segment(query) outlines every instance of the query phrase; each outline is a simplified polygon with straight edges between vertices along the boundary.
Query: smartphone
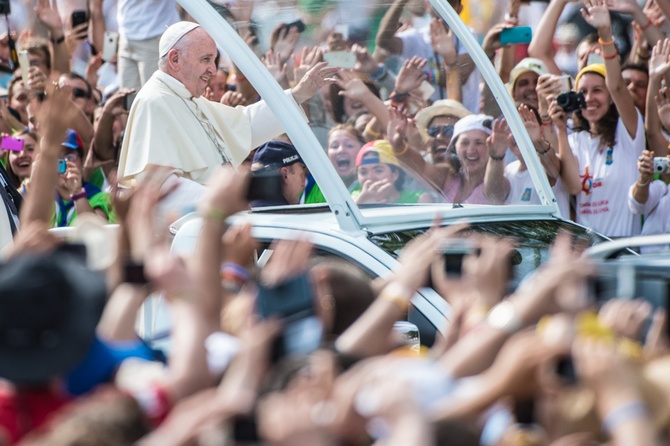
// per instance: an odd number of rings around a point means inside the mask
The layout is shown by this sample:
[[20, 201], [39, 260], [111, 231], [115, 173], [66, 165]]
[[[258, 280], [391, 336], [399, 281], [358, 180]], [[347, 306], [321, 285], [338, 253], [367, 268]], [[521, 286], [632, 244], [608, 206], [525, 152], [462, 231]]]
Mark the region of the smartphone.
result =
[[125, 110], [130, 110], [133, 103], [137, 95], [137, 92], [132, 92], [125, 96], [124, 101], [124, 106]]
[[520, 27], [515, 27], [503, 29], [500, 34], [500, 42], [502, 45], [515, 44], [526, 44], [531, 42], [532, 38], [532, 29], [527, 26], [518, 26]]
[[232, 428], [232, 436], [234, 441], [246, 443], [251, 442], [258, 442], [261, 440], [258, 433], [256, 420], [253, 415], [238, 415], [233, 419]]
[[63, 174], [66, 173], [67, 169], [67, 163], [65, 159], [59, 159], [58, 162], [58, 172], [59, 174]]
[[71, 17], [72, 28], [75, 28], [80, 25], [88, 22], [88, 14], [86, 10], [76, 10], [72, 12]]
[[429, 81], [424, 80], [420, 85], [419, 89], [420, 89], [422, 97], [424, 101], [428, 101], [433, 95], [435, 91], [435, 87], [428, 82]]
[[102, 55], [103, 61], [107, 62], [113, 59], [117, 52], [117, 48], [119, 33], [110, 31], [105, 31], [104, 36]]
[[462, 266], [465, 256], [470, 255], [478, 256], [481, 252], [480, 248], [475, 243], [468, 239], [450, 239], [443, 249], [442, 251], [445, 263], [445, 274], [449, 276], [462, 276]]
[[588, 65], [597, 64], [604, 64], [604, 60], [602, 56], [602, 55], [595, 53], [590, 53], [587, 58], [587, 67]]
[[300, 33], [304, 32], [306, 28], [304, 22], [303, 22], [299, 19], [295, 21], [287, 24], [285, 26], [286, 29], [289, 30], [293, 27], [295, 27], [298, 33]]
[[562, 93], [570, 91], [573, 89], [573, 81], [571, 76], [569, 75], [560, 75], [562, 76], [557, 76], [558, 82], [559, 80], [560, 89], [560, 93]]
[[280, 171], [275, 170], [273, 171], [265, 171], [253, 172], [250, 180], [246, 195], [247, 200], [251, 202], [256, 200], [279, 201], [285, 200], [282, 193], [282, 183]]
[[31, 89], [28, 83], [28, 77], [29, 73], [30, 63], [27, 50], [21, 50], [18, 54], [19, 65], [20, 67], [22, 79], [23, 81], [24, 89], [29, 90]]
[[319, 319], [315, 314], [314, 301], [311, 285], [307, 274], [303, 274], [272, 287], [259, 286], [256, 302], [256, 311], [263, 318], [276, 317], [282, 319], [282, 332], [278, 337], [273, 347], [271, 359], [273, 363], [286, 356], [293, 356], [311, 353], [320, 346], [322, 335], [322, 326]]
[[356, 56], [353, 52], [347, 51], [330, 51], [323, 54], [323, 60], [333, 67], [348, 69], [354, 68], [356, 61]]
[[24, 143], [23, 139], [14, 138], [10, 136], [3, 136], [0, 145], [0, 149], [5, 150], [11, 151], [15, 151], [19, 152], [23, 150]]

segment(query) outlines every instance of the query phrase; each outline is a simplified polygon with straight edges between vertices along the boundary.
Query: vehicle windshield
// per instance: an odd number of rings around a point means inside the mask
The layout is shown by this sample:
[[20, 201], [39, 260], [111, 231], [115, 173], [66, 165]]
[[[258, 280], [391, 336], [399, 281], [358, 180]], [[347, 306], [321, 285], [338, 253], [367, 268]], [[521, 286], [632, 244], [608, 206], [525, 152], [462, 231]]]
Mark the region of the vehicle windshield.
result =
[[[514, 277], [510, 285], [515, 288], [526, 275], [534, 271], [549, 258], [549, 250], [557, 234], [564, 232], [572, 234], [576, 243], [583, 244], [585, 248], [594, 245], [606, 242], [608, 239], [586, 228], [571, 223], [558, 220], [531, 220], [529, 221], [505, 222], [471, 223], [466, 230], [459, 233], [459, 238], [466, 238], [475, 235], [494, 235], [500, 237], [511, 238], [515, 243], [515, 250], [512, 256], [514, 268]], [[394, 257], [398, 256], [407, 243], [419, 235], [425, 233], [429, 228], [422, 228], [409, 230], [372, 234], [368, 237], [372, 242]], [[626, 254], [633, 254], [627, 250]]]
[[[290, 169], [286, 175], [294, 175], [298, 193], [304, 181], [306, 189], [289, 204], [326, 203], [326, 197], [339, 197], [366, 216], [366, 207], [447, 202], [449, 208], [498, 205], [543, 205], [555, 215], [567, 212], [567, 194], [563, 192], [554, 144], [544, 136], [535, 89], [539, 75], [547, 72], [541, 61], [525, 59], [514, 65], [517, 45], [501, 46], [498, 36], [493, 41], [474, 25], [457, 1], [456, 12], [448, 3], [434, 7], [423, 1], [392, 2], [388, 0], [325, 2], [287, 0], [254, 2], [249, 31], [240, 29], [247, 24], [230, 18], [240, 13], [236, 8], [218, 7], [233, 23], [283, 88], [293, 85], [310, 64], [321, 58], [340, 68], [336, 81], [302, 106], [314, 137], [308, 147], [300, 142], [296, 143], [308, 169]], [[250, 100], [259, 96], [246, 75], [231, 62], [225, 89], [233, 89]], [[525, 42], [531, 37], [522, 33], [504, 37], [511, 42]], [[321, 151], [318, 158], [305, 156], [305, 151]], [[466, 22], [453, 22], [459, 12]], [[557, 207], [551, 185], [561, 203]], [[281, 138], [291, 142], [291, 134]], [[226, 65], [226, 54], [219, 65]]]

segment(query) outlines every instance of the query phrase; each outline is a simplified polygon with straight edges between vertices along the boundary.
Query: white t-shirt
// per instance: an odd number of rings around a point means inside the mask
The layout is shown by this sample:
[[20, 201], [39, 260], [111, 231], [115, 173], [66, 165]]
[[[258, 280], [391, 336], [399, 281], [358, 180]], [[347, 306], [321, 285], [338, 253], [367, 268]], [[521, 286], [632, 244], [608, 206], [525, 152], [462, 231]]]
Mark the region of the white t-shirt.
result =
[[[519, 159], [510, 163], [505, 166], [505, 176], [508, 180], [510, 184], [510, 192], [505, 204], [542, 204], [536, 190], [528, 169], [521, 171], [519, 169], [521, 165]], [[552, 188], [558, 204], [562, 218], [569, 218], [569, 195], [565, 186], [560, 177], [559, 177]]]
[[125, 39], [138, 41], [145, 40], [157, 37], [163, 34], [167, 27], [179, 21], [179, 17], [176, 7], [176, 0], [118, 0], [117, 20], [119, 32]]
[[[634, 184], [630, 187], [628, 197], [628, 205], [630, 210], [635, 214], [644, 215], [644, 223], [641, 231], [641, 235], [649, 235], [670, 233], [670, 194], [668, 194], [668, 187], [662, 180], [655, 180], [650, 183], [648, 200], [643, 204], [636, 201], [633, 196], [633, 190]], [[642, 253], [656, 252], [668, 249], [669, 246], [657, 245], [656, 246], [640, 247]]]
[[[409, 59], [413, 56], [418, 56], [428, 60], [427, 70], [438, 71], [443, 62], [441, 57], [437, 56], [431, 44], [429, 26], [420, 29], [411, 28], [396, 35], [403, 41], [403, 49], [401, 55], [402, 59]], [[480, 76], [479, 71], [475, 68], [462, 87], [462, 102], [465, 107], [473, 113], [479, 113], [480, 90], [479, 86], [480, 82]], [[465, 48], [456, 38], [456, 47], [459, 55], [468, 54]], [[440, 91], [439, 86], [433, 85], [436, 89], [431, 99], [436, 100], [440, 99]], [[443, 84], [444, 98], [446, 98], [446, 88]]]
[[614, 146], [601, 151], [599, 147], [600, 138], [591, 138], [589, 133], [585, 131], [576, 132], [569, 135], [570, 146], [579, 164], [579, 172], [583, 189], [577, 194], [576, 222], [610, 237], [628, 237], [640, 234], [640, 217], [632, 213], [628, 207], [627, 200], [629, 187], [638, 179], [637, 159], [645, 148], [644, 126], [641, 114], [637, 112], [637, 135], [632, 139], [620, 118], [617, 123]]

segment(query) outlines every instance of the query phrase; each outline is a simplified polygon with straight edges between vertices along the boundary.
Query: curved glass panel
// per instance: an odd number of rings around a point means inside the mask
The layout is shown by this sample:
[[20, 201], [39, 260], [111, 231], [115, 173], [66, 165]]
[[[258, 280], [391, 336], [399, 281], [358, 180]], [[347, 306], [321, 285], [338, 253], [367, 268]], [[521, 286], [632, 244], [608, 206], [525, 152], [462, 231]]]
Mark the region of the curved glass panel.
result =
[[[453, 0], [456, 12], [449, 3], [433, 1], [430, 8], [422, 1], [392, 2], [387, 0], [329, 1], [308, 0], [254, 1], [250, 28], [237, 7], [216, 9], [232, 24], [257, 56], [265, 57], [265, 66], [284, 89], [294, 85], [309, 64], [322, 58], [340, 69], [336, 82], [302, 105], [313, 135], [305, 138], [289, 128], [281, 140], [295, 142], [307, 170], [289, 166], [284, 172], [293, 188], [285, 193], [287, 204], [326, 203], [326, 196], [331, 209], [342, 209], [362, 226], [368, 216], [367, 208], [445, 203], [448, 210], [485, 208], [490, 214], [490, 206], [529, 205], [549, 214], [568, 216], [568, 195], [559, 179], [560, 166], [551, 139], [543, 133], [534, 86], [545, 67], [528, 59], [514, 66], [515, 46], [483, 45], [490, 52], [489, 56], [481, 49], [483, 35], [476, 35], [458, 17], [460, 2]], [[222, 90], [234, 89], [249, 102], [263, 96], [267, 86], [258, 84], [258, 74], [245, 63], [236, 64], [225, 54], [219, 63], [229, 72]], [[530, 37], [522, 32], [506, 38], [521, 42]], [[280, 121], [287, 106], [272, 108]], [[185, 8], [199, 0], [179, 0]], [[494, 66], [488, 56], [507, 62]], [[305, 173], [307, 177], [305, 190], [300, 193]], [[516, 106], [525, 104], [521, 118]]]

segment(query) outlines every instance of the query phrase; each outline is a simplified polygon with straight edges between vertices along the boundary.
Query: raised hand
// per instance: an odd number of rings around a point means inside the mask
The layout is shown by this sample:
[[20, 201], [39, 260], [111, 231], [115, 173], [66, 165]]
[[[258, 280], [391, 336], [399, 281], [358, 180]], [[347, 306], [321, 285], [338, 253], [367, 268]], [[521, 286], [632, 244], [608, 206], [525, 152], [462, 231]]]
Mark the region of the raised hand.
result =
[[452, 65], [456, 63], [457, 53], [453, 30], [445, 28], [441, 20], [433, 18], [430, 23], [430, 32], [431, 44], [434, 51], [442, 57], [447, 65]]
[[489, 156], [497, 158], [503, 157], [508, 147], [508, 142], [510, 133], [509, 127], [505, 119], [496, 119], [493, 123], [492, 134], [487, 139], [487, 143], [489, 154]]
[[518, 110], [521, 117], [523, 123], [530, 137], [533, 142], [539, 142], [542, 138], [541, 127], [534, 113], [524, 104], [520, 106]]
[[362, 185], [362, 189], [360, 194], [354, 200], [357, 204], [372, 203], [387, 203], [389, 194], [393, 188], [393, 183], [386, 179], [378, 181], [366, 180]]
[[355, 43], [352, 47], [352, 51], [356, 56], [356, 63], [354, 67], [355, 70], [370, 74], [376, 73], [378, 69], [378, 64], [370, 54], [366, 48]]
[[323, 61], [323, 51], [318, 47], [308, 48], [310, 47], [303, 47], [300, 57], [300, 61], [297, 67], [294, 68], [294, 78], [297, 82], [304, 77], [309, 70], [317, 63]]
[[287, 68], [286, 63], [282, 62], [280, 54], [269, 50], [266, 54], [262, 61], [267, 69], [278, 83], [283, 86], [288, 86], [288, 81], [286, 76]]
[[581, 8], [580, 11], [585, 21], [599, 32], [606, 30], [607, 32], [611, 32], [611, 21], [608, 7], [603, 0], [586, 0], [584, 3], [584, 8]]
[[563, 131], [567, 130], [567, 115], [563, 109], [557, 104], [556, 97], [552, 95], [548, 97], [549, 103], [549, 115], [554, 125], [556, 126], [557, 130], [561, 130]]
[[406, 132], [407, 128], [407, 118], [401, 111], [396, 108], [391, 108], [389, 111], [390, 119], [387, 128], [387, 135], [386, 139], [391, 143], [394, 152], [399, 153], [403, 152], [407, 146]]
[[641, 184], [650, 183], [653, 179], [654, 172], [653, 167], [653, 162], [654, 154], [652, 151], [644, 150], [638, 159], [637, 164], [639, 174], [639, 178], [638, 182]]
[[337, 73], [339, 69], [335, 67], [328, 67], [327, 62], [318, 62], [301, 78], [299, 82], [292, 90], [293, 97], [299, 104], [305, 102], [324, 86], [336, 82], [336, 79], [332, 77]]
[[261, 270], [261, 282], [267, 286], [275, 286], [280, 284], [303, 273], [307, 270], [309, 260], [311, 256], [313, 246], [311, 242], [303, 238], [294, 240], [282, 240], [275, 242], [272, 246], [273, 254], [265, 267]]
[[232, 107], [234, 107], [242, 105], [246, 105], [246, 100], [243, 94], [232, 90], [228, 90], [223, 94], [221, 98], [220, 103]]
[[632, 15], [634, 11], [638, 9], [637, 3], [634, 3], [635, 0], [606, 0], [606, 4], [607, 8], [611, 11]]
[[39, 21], [47, 27], [48, 27], [54, 38], [54, 32], [58, 33], [57, 37], [61, 36], [63, 32], [63, 26], [58, 7], [57, 1], [45, 0], [38, 0], [37, 4], [34, 9], [36, 15]]
[[341, 70], [338, 74], [341, 79], [336, 79], [336, 83], [343, 90], [339, 92], [340, 96], [346, 97], [354, 101], [364, 102], [365, 97], [371, 94], [371, 92], [364, 82], [359, 78], [355, 72], [348, 70]]
[[396, 79], [395, 90], [398, 93], [407, 93], [419, 87], [426, 77], [425, 73], [423, 71], [426, 66], [428, 61], [417, 56], [414, 56], [410, 59], [404, 61]]
[[71, 28], [68, 26], [65, 32], [65, 43], [67, 47], [68, 54], [72, 55], [78, 46], [80, 44], [87, 40], [88, 36], [88, 23], [84, 23], [77, 25], [75, 28]]
[[670, 93], [667, 87], [664, 87], [655, 95], [654, 100], [655, 100], [659, 116], [659, 118], [664, 129], [670, 129]]
[[500, 41], [500, 35], [503, 30], [511, 27], [511, 26], [503, 22], [494, 25], [486, 34], [483, 40], [482, 44], [482, 48], [488, 56], [493, 56], [496, 50], [502, 48]]
[[653, 48], [648, 67], [650, 77], [655, 77], [660, 78], [670, 71], [670, 39], [665, 38], [662, 42], [658, 42]]
[[300, 37], [300, 34], [295, 26], [286, 29], [286, 24], [282, 23], [277, 26], [281, 28], [277, 31], [277, 39], [272, 48], [275, 54], [277, 54], [282, 65], [286, 63], [293, 53]]

